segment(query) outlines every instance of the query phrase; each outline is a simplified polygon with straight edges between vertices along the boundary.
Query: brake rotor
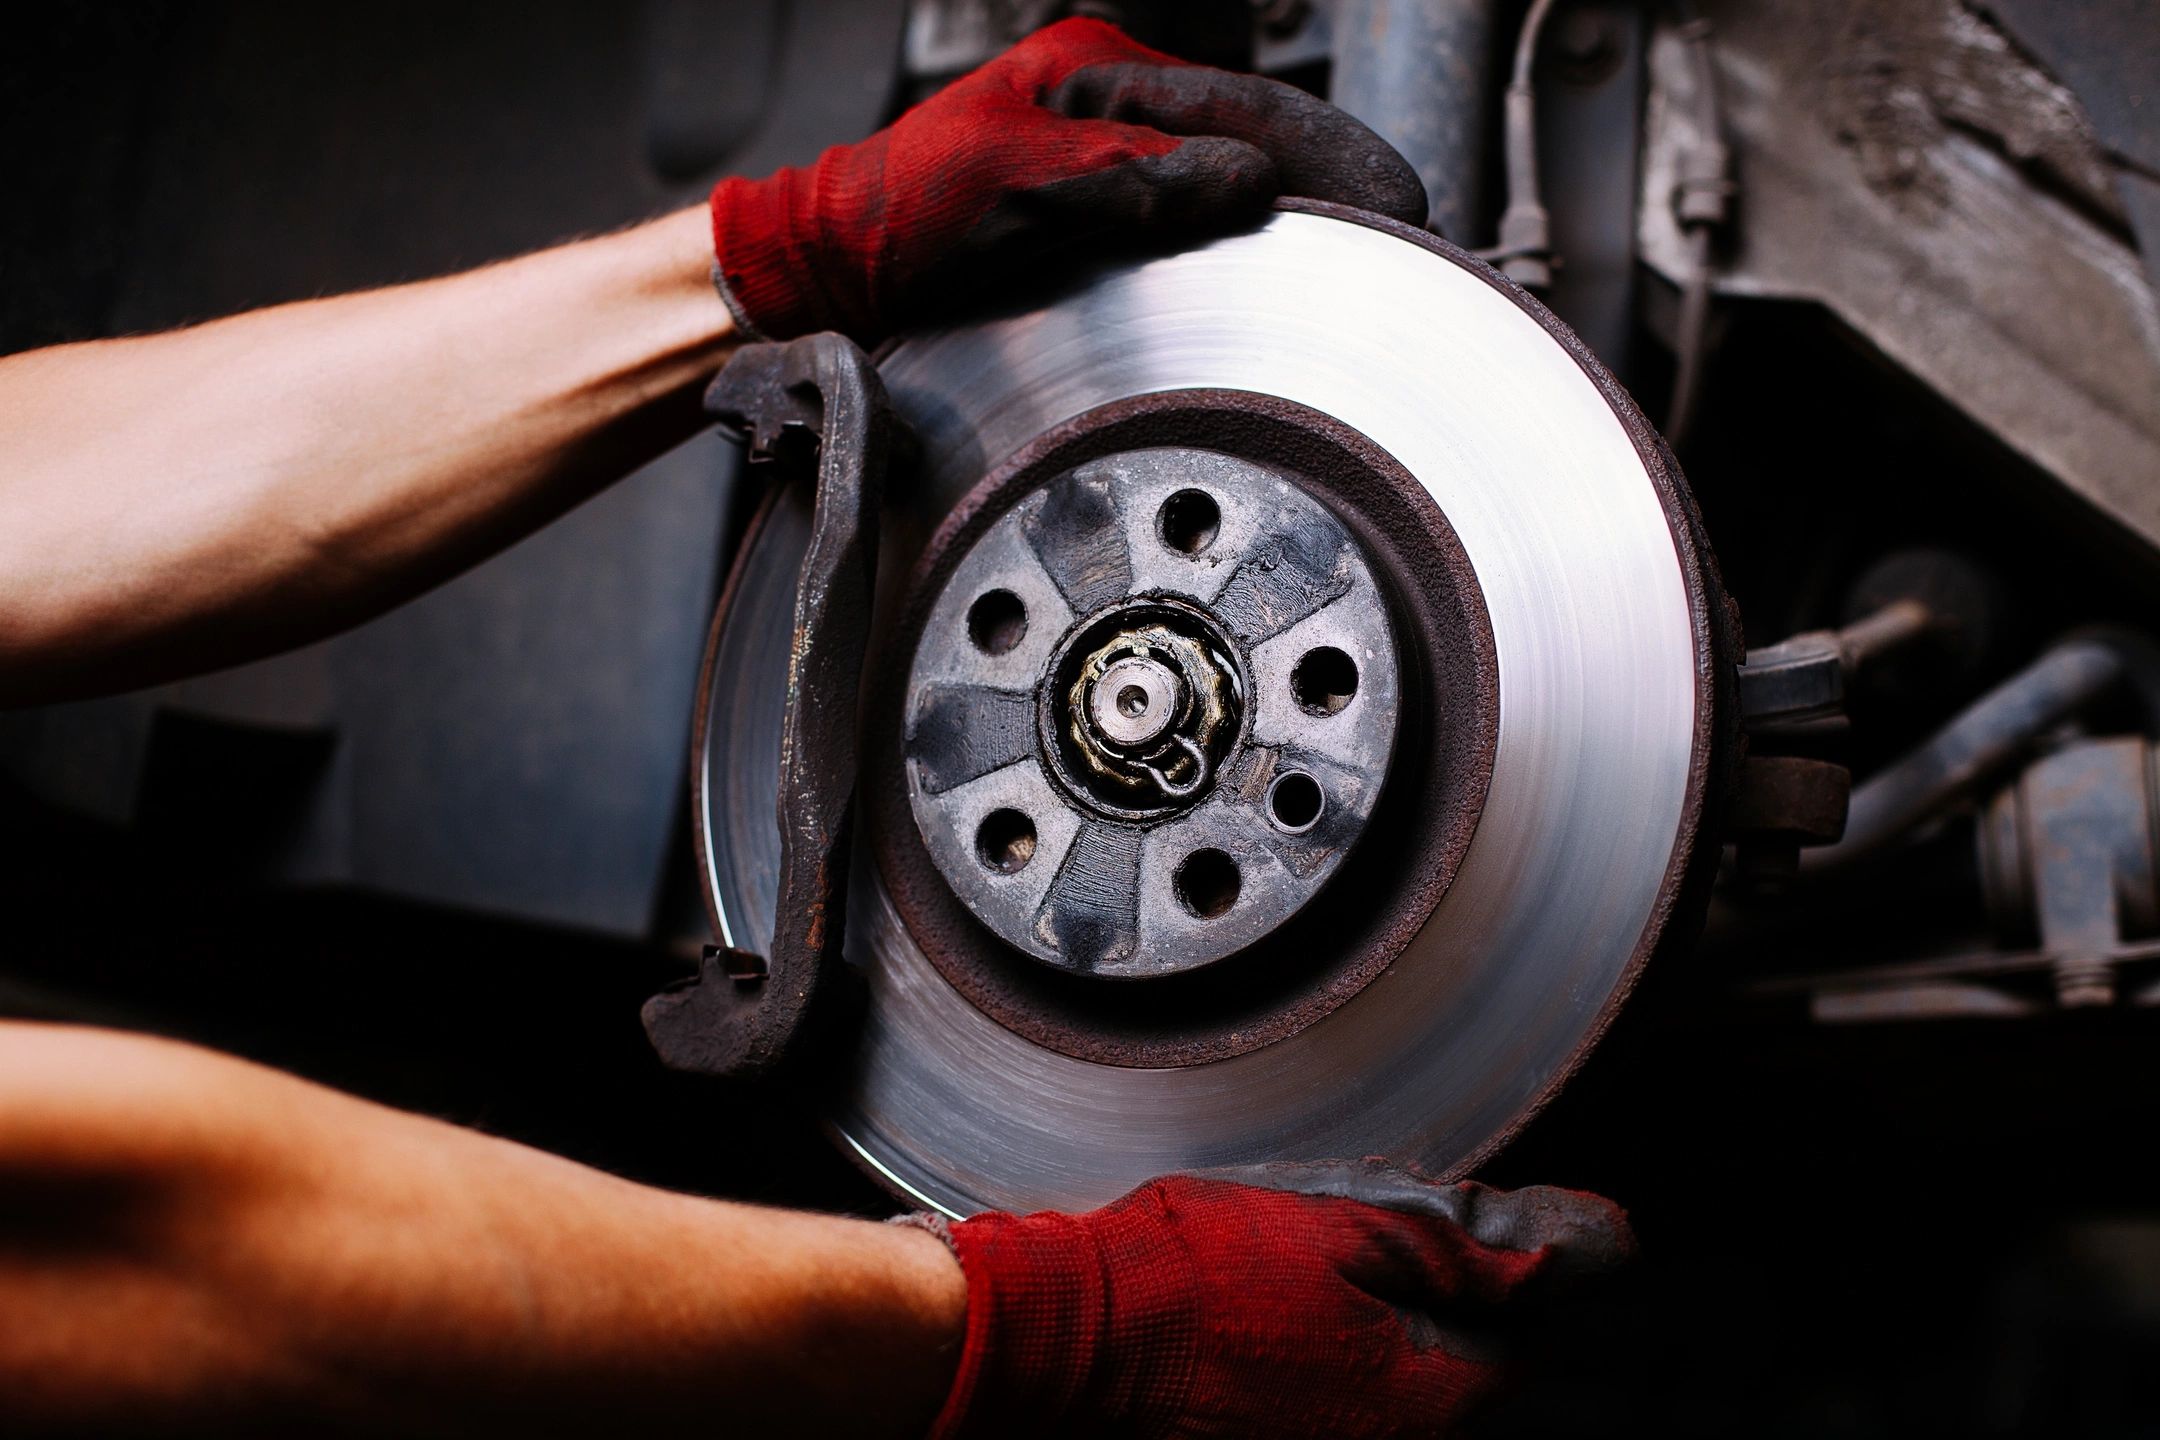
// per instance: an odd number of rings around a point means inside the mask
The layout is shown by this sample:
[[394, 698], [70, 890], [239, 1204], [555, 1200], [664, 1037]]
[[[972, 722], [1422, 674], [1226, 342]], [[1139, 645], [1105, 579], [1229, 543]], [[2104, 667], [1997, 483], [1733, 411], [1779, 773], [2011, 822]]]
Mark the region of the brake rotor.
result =
[[[1042, 309], [904, 339], [879, 365], [887, 391], [922, 443], [918, 469], [890, 498], [863, 723], [867, 737], [845, 943], [870, 995], [852, 1061], [819, 1099], [843, 1145], [908, 1199], [949, 1212], [1094, 1206], [1156, 1173], [1272, 1160], [1384, 1155], [1432, 1174], [1460, 1175], [1504, 1143], [1568, 1076], [1609, 1024], [1710, 850], [1700, 825], [1721, 745], [1722, 601], [1671, 458], [1618, 387], [1556, 320], [1461, 252], [1416, 230], [1330, 207], [1297, 204], [1253, 232], [1110, 271]], [[697, 717], [695, 811], [707, 898], [723, 942], [757, 951], [769, 942], [777, 872], [777, 765], [795, 579], [811, 529], [800, 495], [779, 491], [751, 531], [716, 616]], [[1198, 856], [1230, 869], [1186, 880]]]

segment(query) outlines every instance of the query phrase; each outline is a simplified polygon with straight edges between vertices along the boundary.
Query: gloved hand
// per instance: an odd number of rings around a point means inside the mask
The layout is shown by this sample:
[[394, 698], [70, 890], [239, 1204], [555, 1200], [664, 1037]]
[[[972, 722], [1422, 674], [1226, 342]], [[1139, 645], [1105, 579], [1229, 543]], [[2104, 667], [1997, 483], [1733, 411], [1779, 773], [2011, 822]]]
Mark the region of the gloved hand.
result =
[[989, 1213], [941, 1228], [962, 1266], [968, 1291], [965, 1342], [955, 1381], [934, 1433], [945, 1440], [1018, 1435], [1383, 1437], [1441, 1434], [1496, 1386], [1510, 1357], [1508, 1341], [1556, 1290], [1629, 1259], [1635, 1246], [1623, 1213], [1608, 1200], [1543, 1186], [1507, 1193], [1472, 1184], [1437, 1185], [1369, 1161], [1328, 1165], [1276, 1165], [1151, 1181], [1102, 1209], [1078, 1215]]
[[1279, 193], [1342, 202], [1422, 225], [1428, 212], [1423, 187], [1407, 162], [1362, 123], [1304, 93], [1272, 80], [1193, 65], [1143, 47], [1100, 20], [1070, 19], [1038, 32], [858, 144], [831, 148], [813, 165], [758, 180], [724, 179], [711, 195], [718, 279], [733, 312], [758, 338], [781, 339], [831, 328], [868, 347], [902, 326], [982, 298], [1058, 258], [1090, 255], [1109, 245], [1158, 245], [1254, 223]]

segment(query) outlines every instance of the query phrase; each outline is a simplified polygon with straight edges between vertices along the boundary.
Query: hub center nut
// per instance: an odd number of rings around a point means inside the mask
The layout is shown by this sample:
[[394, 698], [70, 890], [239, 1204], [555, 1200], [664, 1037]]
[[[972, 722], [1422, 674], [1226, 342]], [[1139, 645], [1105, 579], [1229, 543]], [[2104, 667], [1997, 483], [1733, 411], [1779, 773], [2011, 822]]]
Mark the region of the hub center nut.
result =
[[1234, 749], [1242, 722], [1240, 663], [1219, 623], [1200, 607], [1163, 595], [1111, 604], [1069, 634], [1055, 652], [1041, 683], [1038, 717], [1043, 756], [1050, 772], [1080, 805], [1107, 817], [1136, 822], [1159, 818], [1200, 802]]
[[1087, 716], [1098, 734], [1110, 745], [1127, 750], [1147, 747], [1160, 738], [1171, 725], [1186, 698], [1181, 678], [1168, 666], [1152, 658], [1130, 657], [1113, 662], [1091, 686]]

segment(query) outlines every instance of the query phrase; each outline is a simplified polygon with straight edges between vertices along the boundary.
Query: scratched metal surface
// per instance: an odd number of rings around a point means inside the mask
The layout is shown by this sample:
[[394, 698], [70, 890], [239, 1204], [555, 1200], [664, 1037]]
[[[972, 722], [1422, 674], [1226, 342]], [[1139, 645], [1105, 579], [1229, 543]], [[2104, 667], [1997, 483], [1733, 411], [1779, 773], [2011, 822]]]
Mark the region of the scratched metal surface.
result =
[[[1417, 939], [1385, 975], [1330, 1015], [1282, 1042], [1211, 1064], [1166, 1070], [1096, 1065], [1036, 1046], [997, 1025], [951, 989], [906, 935], [870, 868], [859, 866], [851, 904], [849, 955], [870, 974], [873, 999], [851, 1082], [830, 1114], [834, 1131], [868, 1164], [916, 1200], [950, 1211], [1099, 1204], [1153, 1173], [1266, 1159], [1384, 1154], [1439, 1172], [1460, 1168], [1521, 1120], [1595, 1032], [1652, 927], [1691, 797], [1700, 640], [1667, 511], [1627, 425], [1579, 362], [1528, 312], [1462, 263], [1384, 232], [1318, 215], [1284, 213], [1256, 232], [1112, 271], [1045, 309], [909, 339], [883, 365], [887, 386], [924, 441], [925, 472], [890, 531], [922, 535], [992, 464], [1047, 427], [1122, 396], [1189, 387], [1239, 388], [1287, 397], [1341, 418], [1389, 450], [1433, 495], [1461, 538], [1484, 587], [1500, 664], [1500, 738], [1487, 807], [1457, 880]], [[755, 853], [721, 853], [706, 877], [734, 942], [756, 947], [771, 919]], [[712, 834], [756, 835], [770, 828], [771, 792], [754, 770], [718, 765], [703, 798]], [[785, 637], [730, 636], [745, 667], [728, 680], [734, 719], [715, 718], [712, 745], [763, 748], [752, 673]], [[745, 561], [744, 594], [792, 571], [794, 526], [770, 525]]]

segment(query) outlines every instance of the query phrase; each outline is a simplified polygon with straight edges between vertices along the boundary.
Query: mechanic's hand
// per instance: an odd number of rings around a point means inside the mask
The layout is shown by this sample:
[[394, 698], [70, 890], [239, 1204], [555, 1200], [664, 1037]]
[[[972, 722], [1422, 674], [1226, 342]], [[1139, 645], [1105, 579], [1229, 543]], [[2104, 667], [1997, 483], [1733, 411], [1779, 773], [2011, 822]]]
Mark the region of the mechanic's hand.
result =
[[935, 1433], [942, 1437], [1079, 1435], [1383, 1437], [1443, 1433], [1495, 1387], [1510, 1356], [1509, 1339], [1566, 1282], [1612, 1268], [1633, 1254], [1634, 1242], [1621, 1210], [1595, 1195], [1541, 1187], [1505, 1193], [1473, 1184], [1439, 1185], [1370, 1162], [1272, 1166], [1154, 1180], [1100, 1210], [1078, 1215], [988, 1213], [944, 1228], [967, 1281], [966, 1338], [956, 1377]]
[[1062, 257], [1085, 256], [1114, 243], [1161, 245], [1254, 223], [1279, 193], [1341, 202], [1423, 225], [1426, 197], [1413, 168], [1371, 130], [1337, 109], [1279, 82], [1192, 65], [1141, 46], [1100, 20], [1070, 19], [1041, 30], [859, 144], [830, 149], [808, 169], [786, 169], [760, 182], [731, 177], [715, 187], [712, 205], [718, 272], [729, 305], [759, 338], [782, 339], [829, 328], [870, 346], [899, 328], [973, 301]]

